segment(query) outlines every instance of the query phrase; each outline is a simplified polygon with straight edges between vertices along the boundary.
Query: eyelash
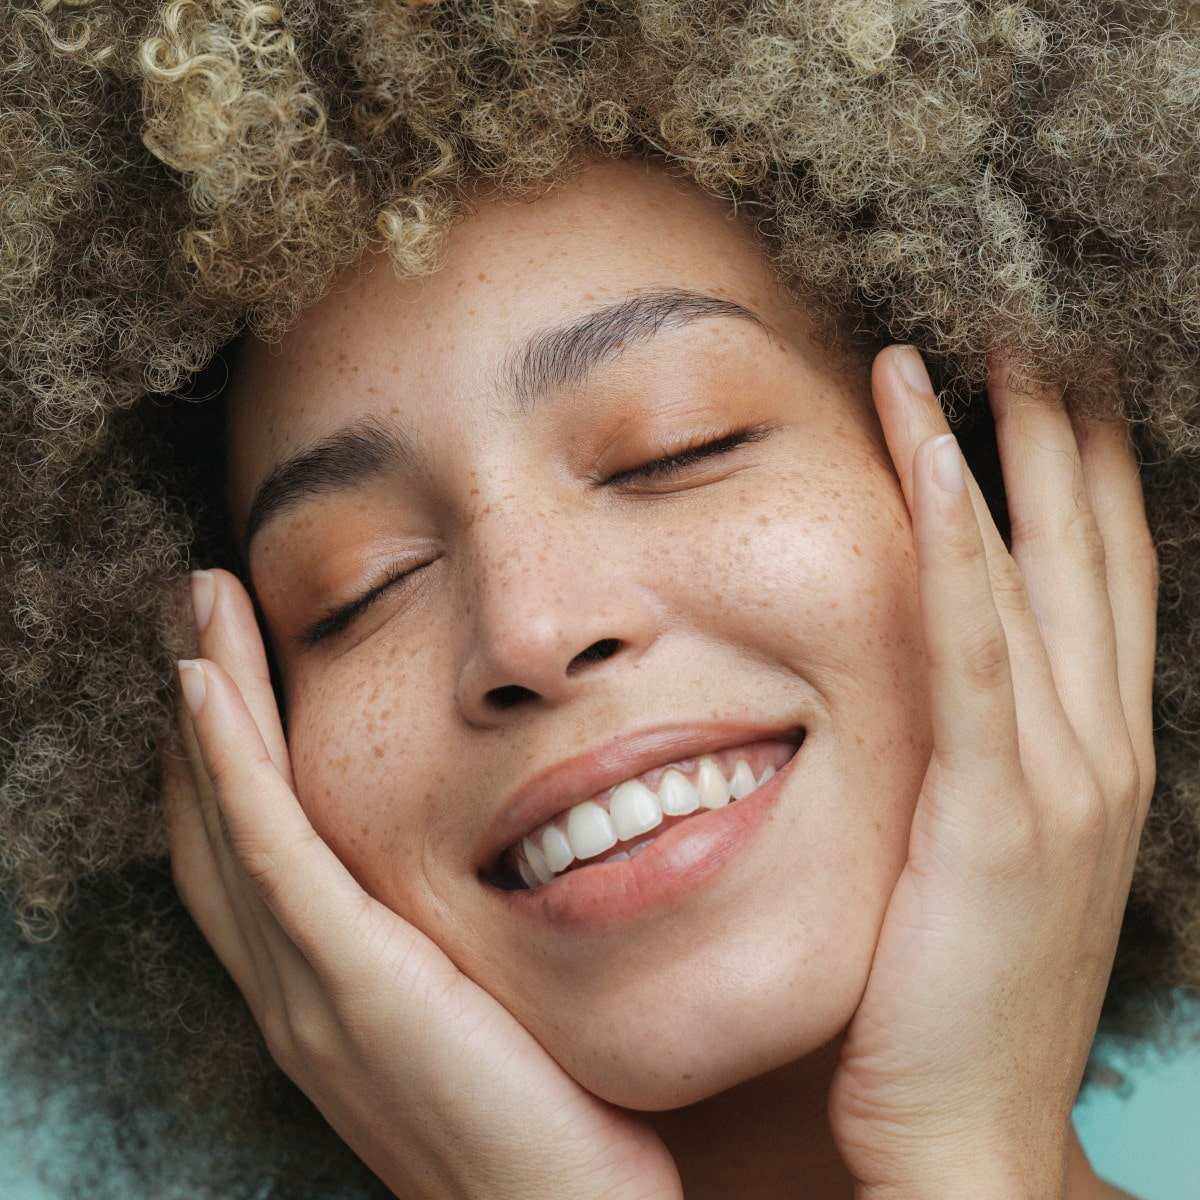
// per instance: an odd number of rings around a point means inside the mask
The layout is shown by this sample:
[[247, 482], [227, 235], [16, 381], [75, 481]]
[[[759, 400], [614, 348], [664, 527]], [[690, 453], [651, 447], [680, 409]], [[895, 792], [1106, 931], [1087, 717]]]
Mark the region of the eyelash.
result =
[[[774, 431], [774, 427], [766, 422], [733, 429], [715, 436], [706, 435], [685, 444], [679, 449], [637, 467], [620, 472], [605, 479], [592, 479], [598, 486], [638, 479], [655, 479], [673, 477], [697, 461], [727, 453], [741, 446], [763, 440]], [[300, 636], [302, 644], [309, 647], [345, 629], [355, 617], [367, 608], [387, 589], [429, 564], [395, 571], [361, 597], [323, 617]]]
[[673, 476], [695, 462], [729, 452], [743, 445], [764, 440], [775, 428], [767, 423], [759, 423], [734, 429], [716, 435], [706, 434], [686, 443], [678, 449], [638, 467], [627, 470], [602, 480], [593, 480], [599, 484], [606, 484], [633, 479], [665, 478]]

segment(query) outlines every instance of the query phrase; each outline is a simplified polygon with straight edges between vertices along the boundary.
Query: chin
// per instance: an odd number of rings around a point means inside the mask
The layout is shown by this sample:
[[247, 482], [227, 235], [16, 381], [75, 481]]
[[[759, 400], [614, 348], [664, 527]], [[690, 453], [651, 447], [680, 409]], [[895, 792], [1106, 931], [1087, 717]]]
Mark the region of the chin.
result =
[[590, 1092], [611, 1103], [634, 1111], [655, 1112], [689, 1106], [813, 1054], [837, 1039], [847, 1025], [862, 993], [862, 982], [846, 980], [838, 987], [832, 979], [819, 979], [810, 969], [801, 980], [798, 972], [779, 976], [773, 989], [728, 989], [720, 1007], [713, 1007], [711, 988], [695, 991], [692, 1005], [667, 1002], [668, 991], [656, 991], [657, 1001], [645, 999], [642, 1019], [593, 1016], [592, 1020], [559, 1032], [565, 1040], [544, 1043], [566, 1071]]

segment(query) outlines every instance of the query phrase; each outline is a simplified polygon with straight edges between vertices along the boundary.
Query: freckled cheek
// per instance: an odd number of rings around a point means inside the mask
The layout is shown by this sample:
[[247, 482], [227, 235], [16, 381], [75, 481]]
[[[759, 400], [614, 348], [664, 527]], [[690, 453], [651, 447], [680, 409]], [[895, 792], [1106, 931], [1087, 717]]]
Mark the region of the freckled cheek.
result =
[[412, 858], [425, 846], [438, 796], [439, 758], [436, 753], [439, 738], [423, 722], [404, 672], [379, 661], [363, 676], [359, 668], [349, 669], [319, 688], [296, 695], [288, 739], [299, 799], [315, 829], [370, 893], [380, 899], [395, 898], [398, 879], [414, 878]]
[[783, 650], [789, 637], [810, 650], [817, 630], [848, 644], [874, 638], [873, 654], [884, 645], [904, 651], [917, 615], [915, 554], [901, 499], [887, 483], [859, 473], [848, 485], [839, 477], [817, 480], [785, 477], [766, 487], [756, 480], [724, 498], [720, 508], [700, 512], [675, 538], [659, 540], [651, 569], [659, 588], [672, 595], [676, 606], [692, 613], [697, 623], [718, 624], [731, 639]]

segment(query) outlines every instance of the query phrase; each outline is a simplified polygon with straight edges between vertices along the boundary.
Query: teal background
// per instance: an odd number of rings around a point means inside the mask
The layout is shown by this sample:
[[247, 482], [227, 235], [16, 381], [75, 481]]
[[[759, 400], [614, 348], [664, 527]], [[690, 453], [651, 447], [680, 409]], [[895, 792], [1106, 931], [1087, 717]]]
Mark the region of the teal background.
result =
[[[1167, 1060], [1149, 1059], [1133, 1068], [1113, 1054], [1114, 1065], [1129, 1071], [1127, 1087], [1120, 1093], [1097, 1089], [1075, 1108], [1075, 1124], [1086, 1152], [1098, 1175], [1145, 1200], [1200, 1200], [1200, 1048]], [[5, 1200], [49, 1200], [49, 1194], [34, 1182], [36, 1159], [53, 1164], [56, 1146], [63, 1154], [70, 1154], [70, 1131], [50, 1128], [33, 1137], [0, 1132], [0, 1199]], [[148, 1200], [132, 1194], [129, 1200]]]
[[1097, 1088], [1075, 1108], [1075, 1123], [1079, 1137], [1097, 1175], [1145, 1200], [1200, 1200], [1200, 1048], [1165, 1060], [1148, 1058], [1144, 1064], [1127, 1068], [1115, 1054], [1112, 1062], [1128, 1073], [1128, 1095]]

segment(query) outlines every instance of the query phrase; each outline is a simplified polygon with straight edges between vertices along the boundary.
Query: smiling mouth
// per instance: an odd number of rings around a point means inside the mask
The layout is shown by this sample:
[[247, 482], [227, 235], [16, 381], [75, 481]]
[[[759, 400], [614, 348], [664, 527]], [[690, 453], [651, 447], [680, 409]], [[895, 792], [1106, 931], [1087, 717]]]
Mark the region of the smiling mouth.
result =
[[689, 818], [739, 801], [766, 783], [795, 756], [804, 739], [805, 730], [800, 730], [666, 763], [619, 783], [586, 800], [566, 808], [509, 847], [482, 877], [486, 883], [506, 891], [541, 888], [561, 875], [595, 863], [619, 861], [634, 857], [661, 834]]

